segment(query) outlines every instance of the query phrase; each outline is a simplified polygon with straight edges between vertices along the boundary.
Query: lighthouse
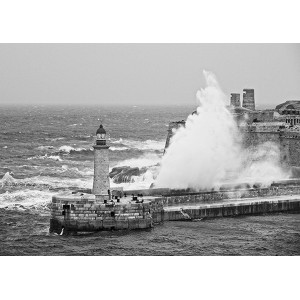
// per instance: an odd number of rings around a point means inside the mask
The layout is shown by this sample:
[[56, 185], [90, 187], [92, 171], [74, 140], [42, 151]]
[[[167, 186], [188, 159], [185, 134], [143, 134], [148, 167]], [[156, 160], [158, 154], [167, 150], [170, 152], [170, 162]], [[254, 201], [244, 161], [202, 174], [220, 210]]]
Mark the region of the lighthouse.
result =
[[94, 171], [93, 190], [93, 194], [95, 194], [97, 199], [98, 198], [105, 200], [109, 198], [110, 183], [109, 180], [109, 147], [106, 143], [106, 132], [102, 125], [97, 129], [96, 134], [96, 142], [93, 146], [94, 150]]

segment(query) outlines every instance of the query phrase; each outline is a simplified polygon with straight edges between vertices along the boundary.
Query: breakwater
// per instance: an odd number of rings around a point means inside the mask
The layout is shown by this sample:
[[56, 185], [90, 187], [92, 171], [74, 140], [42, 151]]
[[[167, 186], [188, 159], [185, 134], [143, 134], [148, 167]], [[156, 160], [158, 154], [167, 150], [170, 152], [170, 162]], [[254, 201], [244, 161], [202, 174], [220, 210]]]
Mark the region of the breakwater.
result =
[[153, 225], [152, 217], [150, 208], [152, 204], [148, 201], [143, 201], [143, 204], [137, 200], [131, 202], [128, 198], [118, 199], [114, 201], [105, 200], [105, 203], [92, 194], [73, 194], [59, 195], [52, 198], [50, 228], [50, 232], [62, 233], [63, 228], [65, 232], [76, 232], [81, 231], [85, 232], [107, 230], [138, 229], [142, 229], [151, 228]]
[[[76, 193], [59, 195], [52, 198], [50, 231], [59, 233], [64, 229], [68, 231], [85, 231], [145, 229], [153, 227], [153, 224], [166, 221], [189, 220], [220, 217], [230, 217], [244, 215], [284, 212], [300, 212], [300, 180], [286, 180], [272, 183], [268, 188], [257, 185], [248, 188], [243, 185], [225, 185], [216, 190], [196, 192], [189, 190], [151, 189], [144, 190], [118, 191], [118, 196], [105, 200], [85, 191], [80, 191]], [[112, 191], [112, 195], [116, 192]]]
[[282, 196], [266, 199], [264, 198], [232, 200], [228, 201], [222, 201], [210, 204], [196, 204], [196, 203], [188, 205], [172, 206], [165, 207], [161, 210], [158, 210], [152, 214], [153, 220], [156, 223], [167, 221], [174, 221], [191, 220], [207, 218], [226, 217], [230, 217], [246, 215], [254, 215], [270, 213], [287, 212], [300, 212], [300, 195], [298, 196]]

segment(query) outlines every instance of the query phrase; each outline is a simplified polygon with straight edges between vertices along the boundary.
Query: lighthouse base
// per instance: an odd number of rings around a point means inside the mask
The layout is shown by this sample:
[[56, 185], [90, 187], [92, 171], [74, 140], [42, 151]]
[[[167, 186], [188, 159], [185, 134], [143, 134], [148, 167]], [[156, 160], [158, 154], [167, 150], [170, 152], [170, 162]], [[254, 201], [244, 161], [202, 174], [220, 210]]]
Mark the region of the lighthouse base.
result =
[[63, 231], [64, 233], [71, 232], [86, 232], [108, 230], [121, 230], [144, 229], [153, 227], [151, 205], [151, 201], [142, 201], [144, 202], [134, 201], [124, 198], [119, 202], [112, 201], [110, 200], [105, 203], [94, 194], [68, 194], [53, 196], [52, 201], [50, 227], [50, 231], [59, 234]]

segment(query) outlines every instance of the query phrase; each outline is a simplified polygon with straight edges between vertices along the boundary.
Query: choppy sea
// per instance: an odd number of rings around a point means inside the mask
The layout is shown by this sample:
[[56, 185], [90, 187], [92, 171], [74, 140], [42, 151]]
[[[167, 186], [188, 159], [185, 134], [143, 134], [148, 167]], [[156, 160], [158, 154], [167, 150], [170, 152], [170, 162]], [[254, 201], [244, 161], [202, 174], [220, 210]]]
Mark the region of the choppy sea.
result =
[[169, 122], [185, 119], [195, 108], [190, 106], [103, 106], [0, 106], [0, 255], [300, 255], [300, 214], [280, 214], [232, 218], [214, 219], [196, 222], [169, 222], [146, 231], [118, 232], [102, 232], [69, 236], [61, 236], [49, 233], [49, 221], [50, 217], [49, 206], [52, 196], [60, 191], [92, 187], [93, 165], [93, 145], [96, 131], [100, 123], [104, 124], [108, 137], [111, 170], [118, 170], [112, 173], [111, 186], [122, 186], [126, 188], [148, 188], [155, 178], [163, 152]]

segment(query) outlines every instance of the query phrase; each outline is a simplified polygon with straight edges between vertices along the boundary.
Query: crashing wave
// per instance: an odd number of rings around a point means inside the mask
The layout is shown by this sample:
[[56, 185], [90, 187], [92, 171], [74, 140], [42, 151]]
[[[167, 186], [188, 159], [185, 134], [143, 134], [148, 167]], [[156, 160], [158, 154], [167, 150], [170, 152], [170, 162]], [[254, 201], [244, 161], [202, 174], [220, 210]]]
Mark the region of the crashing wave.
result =
[[7, 171], [0, 181], [0, 184], [1, 188], [10, 187], [22, 186], [29, 187], [37, 187], [37, 186], [45, 188], [49, 188], [50, 186], [49, 184], [45, 183], [38, 183], [33, 181], [32, 178], [18, 179], [16, 179], [8, 172]]
[[0, 194], [0, 208], [12, 210], [40, 210], [48, 210], [51, 202], [51, 197], [55, 194], [48, 191], [28, 190], [22, 190], [20, 191], [13, 191], [11, 192], [7, 191], [4, 193]]
[[85, 153], [91, 153], [93, 152], [93, 148], [91, 147], [87, 149], [85, 148], [74, 148], [70, 146], [66, 145], [61, 146], [58, 150], [58, 153], [68, 154]]
[[50, 155], [47, 154], [43, 155], [38, 155], [31, 157], [27, 158], [27, 160], [43, 159], [49, 159], [57, 161], [62, 161], [61, 157], [58, 155]]
[[153, 153], [148, 153], [136, 158], [130, 159], [122, 161], [113, 167], [110, 172], [111, 184], [117, 186], [121, 186], [128, 189], [136, 189], [149, 188], [154, 181], [157, 175], [160, 165], [161, 156]]
[[[74, 167], [69, 168], [67, 165], [63, 165], [60, 170], [55, 169], [53, 173], [53, 174], [57, 176], [58, 175], [63, 177], [78, 178], [82, 178], [86, 176], [92, 176], [93, 174], [93, 170], [91, 169], [85, 169], [81, 171], [78, 168]], [[49, 175], [49, 172], [48, 174], [46, 173], [45, 175]]]
[[6, 172], [4, 176], [2, 178], [0, 182], [1, 182], [1, 186], [3, 187], [4, 186], [13, 186], [17, 185], [17, 180], [10, 175], [10, 172]]
[[128, 166], [124, 166], [122, 167], [114, 167], [109, 174], [110, 178], [112, 179], [114, 183], [123, 183], [134, 182], [134, 177], [136, 177], [140, 176], [146, 172], [147, 170], [146, 168], [142, 168], [140, 169], [137, 167], [132, 168]]

